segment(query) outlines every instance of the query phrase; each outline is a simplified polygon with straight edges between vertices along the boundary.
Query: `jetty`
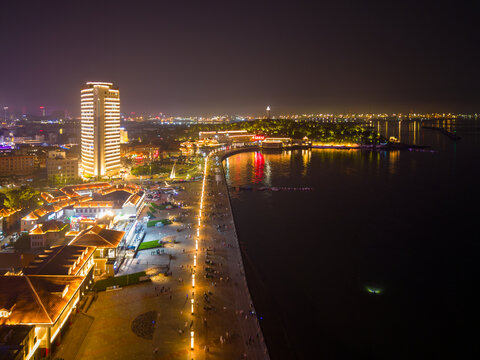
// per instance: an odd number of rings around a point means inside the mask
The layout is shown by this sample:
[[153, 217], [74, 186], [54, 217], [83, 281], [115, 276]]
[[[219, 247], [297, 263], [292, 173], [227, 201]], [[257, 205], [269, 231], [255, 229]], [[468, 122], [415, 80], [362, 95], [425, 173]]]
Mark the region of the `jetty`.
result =
[[443, 134], [451, 139], [451, 140], [456, 141], [460, 140], [462, 138], [453, 132], [447, 130], [443, 128], [430, 126], [423, 126], [420, 128], [424, 129], [437, 131]]
[[275, 191], [273, 192], [282, 191], [312, 191], [315, 189], [312, 187], [262, 187], [242, 186], [233, 186], [235, 187], [230, 187], [230, 190], [237, 191]]

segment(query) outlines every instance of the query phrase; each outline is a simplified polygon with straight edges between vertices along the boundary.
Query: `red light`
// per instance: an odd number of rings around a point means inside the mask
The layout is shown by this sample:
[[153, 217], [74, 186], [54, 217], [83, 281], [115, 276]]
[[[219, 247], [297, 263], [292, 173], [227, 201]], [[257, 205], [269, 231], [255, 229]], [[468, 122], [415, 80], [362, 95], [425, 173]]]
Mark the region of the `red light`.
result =
[[41, 109], [42, 109], [46, 108], [43, 106], [38, 107]]
[[252, 140], [256, 141], [261, 140], [265, 140], [265, 135], [254, 135], [252, 138]]

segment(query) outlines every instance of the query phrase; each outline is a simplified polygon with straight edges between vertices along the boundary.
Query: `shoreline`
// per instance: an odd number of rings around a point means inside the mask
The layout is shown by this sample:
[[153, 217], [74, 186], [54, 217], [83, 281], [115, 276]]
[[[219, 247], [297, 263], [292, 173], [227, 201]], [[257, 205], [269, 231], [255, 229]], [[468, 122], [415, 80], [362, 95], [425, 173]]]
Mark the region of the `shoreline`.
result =
[[[251, 308], [252, 314], [254, 320], [254, 324], [248, 324], [240, 321], [241, 332], [245, 343], [251, 337], [257, 337], [261, 346], [261, 349], [249, 347], [246, 348], [247, 359], [270, 359], [263, 333], [250, 292], [244, 266], [244, 260], [240, 248], [240, 244], [232, 210], [230, 194], [227, 183], [223, 160], [235, 154], [248, 151], [258, 151], [258, 147], [251, 147], [224, 151], [219, 154], [211, 153], [213, 158], [211, 160], [214, 164], [210, 165], [213, 168], [219, 169], [221, 173], [220, 177], [221, 181], [216, 180], [217, 187], [222, 189], [226, 198], [228, 217], [225, 221], [231, 223], [231, 230], [226, 231], [223, 235], [230, 238], [230, 242], [235, 246], [229, 246], [227, 250], [232, 277], [235, 276], [237, 281], [240, 286], [235, 287], [236, 292], [235, 301], [236, 308]], [[239, 272], [233, 274], [233, 270], [237, 265]], [[219, 165], [215, 164], [218, 159]]]

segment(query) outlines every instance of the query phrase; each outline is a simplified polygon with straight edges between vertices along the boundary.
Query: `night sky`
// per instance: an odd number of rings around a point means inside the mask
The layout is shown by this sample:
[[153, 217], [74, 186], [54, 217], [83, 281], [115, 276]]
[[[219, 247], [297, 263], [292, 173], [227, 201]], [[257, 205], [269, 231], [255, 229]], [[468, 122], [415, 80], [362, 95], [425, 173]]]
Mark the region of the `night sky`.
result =
[[263, 114], [266, 104], [272, 105], [272, 114], [312, 112], [404, 112], [409, 111], [480, 112], [480, 17], [479, 6], [459, 1], [308, 1], [160, 1], [42, 1], [0, 0], [0, 107], [7, 105], [15, 111], [39, 114], [38, 106], [45, 105], [49, 111], [65, 109], [74, 116], [79, 116], [79, 90], [85, 81], [111, 81], [120, 87], [122, 112], [143, 112], [188, 115], [237, 114]]

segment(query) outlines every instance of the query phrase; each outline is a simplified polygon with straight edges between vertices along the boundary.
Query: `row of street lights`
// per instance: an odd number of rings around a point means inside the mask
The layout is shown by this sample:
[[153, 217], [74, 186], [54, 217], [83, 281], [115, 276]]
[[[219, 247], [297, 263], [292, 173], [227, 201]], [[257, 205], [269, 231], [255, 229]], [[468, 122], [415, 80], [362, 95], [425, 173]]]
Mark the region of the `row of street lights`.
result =
[[[194, 309], [195, 301], [194, 297], [195, 281], [195, 275], [197, 262], [198, 246], [200, 235], [201, 220], [202, 218], [203, 205], [205, 189], [207, 173], [207, 167], [209, 154], [205, 158], [204, 170], [204, 174], [203, 178], [201, 195], [200, 202], [198, 220], [197, 234], [195, 241], [195, 252], [193, 260], [192, 279], [192, 287], [191, 310], [191, 315], [194, 316]], [[190, 332], [190, 350], [194, 352], [194, 331], [193, 328]]]

